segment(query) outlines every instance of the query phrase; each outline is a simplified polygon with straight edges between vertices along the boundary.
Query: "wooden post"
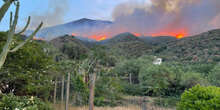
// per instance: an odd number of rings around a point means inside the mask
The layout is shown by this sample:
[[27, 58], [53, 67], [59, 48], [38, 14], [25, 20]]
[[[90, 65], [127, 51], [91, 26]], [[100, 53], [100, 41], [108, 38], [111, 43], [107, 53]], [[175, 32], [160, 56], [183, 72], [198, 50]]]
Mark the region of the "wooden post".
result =
[[57, 79], [56, 77], [54, 84], [55, 82], [54, 87], [54, 92], [53, 103], [56, 104], [56, 99], [57, 87]]
[[61, 101], [62, 105], [64, 101], [64, 86], [65, 86], [64, 82], [65, 78], [63, 74], [62, 78], [62, 82], [61, 93]]
[[129, 73], [129, 81], [131, 85], [132, 83], [132, 75], [133, 74]]
[[65, 75], [62, 75], [62, 80], [61, 84], [62, 82], [61, 89], [61, 110], [64, 110], [64, 93], [65, 79]]
[[147, 100], [145, 96], [142, 101], [142, 105], [140, 106], [142, 106], [142, 110], [147, 110], [147, 102], [146, 104]]
[[92, 80], [90, 82], [90, 92], [89, 96], [90, 94], [89, 99], [89, 110], [94, 110], [94, 93], [95, 85], [96, 77], [96, 73], [95, 71], [92, 75]]
[[70, 82], [70, 73], [68, 73], [67, 85], [66, 92], [66, 101], [65, 110], [69, 110], [69, 96]]

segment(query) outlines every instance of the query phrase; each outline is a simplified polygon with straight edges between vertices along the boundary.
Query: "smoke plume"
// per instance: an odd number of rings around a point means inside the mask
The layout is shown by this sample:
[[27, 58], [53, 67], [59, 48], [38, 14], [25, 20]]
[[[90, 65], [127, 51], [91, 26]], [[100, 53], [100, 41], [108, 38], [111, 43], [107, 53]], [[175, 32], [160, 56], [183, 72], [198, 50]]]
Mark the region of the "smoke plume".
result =
[[143, 35], [150, 35], [154, 36], [161, 35], [168, 35], [175, 36], [179, 34], [190, 35], [197, 34], [209, 30], [209, 29], [220, 28], [220, 0], [151, 0], [151, 4], [148, 3], [128, 2], [118, 5], [114, 10], [112, 15], [114, 20], [114, 24], [110, 30], [111, 34], [119, 33], [119, 31], [130, 32], [135, 32], [139, 33]]
[[44, 23], [44, 27], [48, 27], [53, 25], [62, 24], [64, 20], [63, 19], [63, 18], [68, 11], [66, 10], [69, 10], [68, 0], [48, 0], [48, 5], [49, 9], [45, 12], [42, 14], [38, 14], [35, 12], [30, 13], [30, 14], [32, 18], [30, 27], [31, 29], [36, 28], [37, 24], [38, 26], [41, 21], [45, 22]]

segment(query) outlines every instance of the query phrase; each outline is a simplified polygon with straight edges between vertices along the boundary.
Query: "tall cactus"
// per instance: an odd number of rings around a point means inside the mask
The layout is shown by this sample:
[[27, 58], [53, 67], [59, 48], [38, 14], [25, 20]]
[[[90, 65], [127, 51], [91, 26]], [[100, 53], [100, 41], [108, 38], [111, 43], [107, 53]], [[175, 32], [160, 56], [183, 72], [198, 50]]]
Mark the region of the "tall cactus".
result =
[[4, 4], [3, 5], [0, 9], [0, 21], [1, 21], [7, 11], [12, 3], [15, 3], [16, 7], [16, 11], [14, 16], [14, 20], [13, 18], [13, 14], [11, 12], [10, 16], [11, 14], [10, 18], [10, 22], [9, 26], [10, 28], [7, 34], [7, 40], [5, 45], [4, 46], [0, 55], [0, 70], [3, 65], [9, 52], [14, 52], [21, 48], [23, 46], [28, 42], [33, 39], [33, 38], [40, 29], [42, 27], [43, 23], [41, 22], [40, 24], [33, 33], [29, 36], [28, 37], [27, 39], [18, 45], [14, 48], [12, 50], [11, 45], [13, 42], [13, 37], [16, 35], [23, 34], [21, 33], [25, 32], [30, 23], [30, 19], [32, 18], [28, 17], [28, 20], [26, 25], [22, 31], [16, 34], [15, 31], [18, 20], [18, 14], [20, 6], [20, 5], [19, 1], [15, 0], [5, 0]]

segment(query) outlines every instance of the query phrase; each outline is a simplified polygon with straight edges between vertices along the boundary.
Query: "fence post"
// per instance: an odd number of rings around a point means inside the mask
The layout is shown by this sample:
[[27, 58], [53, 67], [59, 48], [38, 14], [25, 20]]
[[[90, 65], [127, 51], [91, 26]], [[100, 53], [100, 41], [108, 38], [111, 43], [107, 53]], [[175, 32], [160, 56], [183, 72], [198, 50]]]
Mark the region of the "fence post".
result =
[[65, 78], [63, 74], [62, 78], [62, 82], [61, 93], [61, 102], [63, 105], [64, 97], [64, 84], [65, 86], [64, 82]]
[[142, 103], [142, 110], [147, 110], [147, 104], [146, 101], [147, 103], [146, 97], [144, 97]]
[[54, 94], [53, 103], [56, 104], [56, 99], [57, 87], [57, 78], [55, 78], [55, 80], [54, 84], [55, 82], [54, 87]]
[[69, 96], [70, 82], [70, 71], [68, 74], [67, 84], [66, 93], [66, 101], [65, 110], [69, 110]]
[[92, 79], [90, 83], [90, 92], [89, 96], [90, 94], [89, 99], [89, 110], [94, 110], [94, 95], [95, 83], [96, 77], [96, 73], [95, 71], [92, 75]]
[[62, 82], [61, 87], [61, 110], [64, 110], [64, 91], [65, 81], [64, 83], [65, 79], [65, 75], [62, 75], [62, 80], [61, 84]]

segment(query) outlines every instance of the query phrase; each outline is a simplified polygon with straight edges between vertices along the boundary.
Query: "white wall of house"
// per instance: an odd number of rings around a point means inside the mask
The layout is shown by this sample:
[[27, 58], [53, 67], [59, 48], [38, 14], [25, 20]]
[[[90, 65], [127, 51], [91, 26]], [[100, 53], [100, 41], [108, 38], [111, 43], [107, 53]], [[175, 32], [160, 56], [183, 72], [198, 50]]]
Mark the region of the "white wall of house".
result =
[[162, 63], [162, 58], [156, 58], [154, 62], [153, 60], [153, 64], [156, 65], [161, 65]]

